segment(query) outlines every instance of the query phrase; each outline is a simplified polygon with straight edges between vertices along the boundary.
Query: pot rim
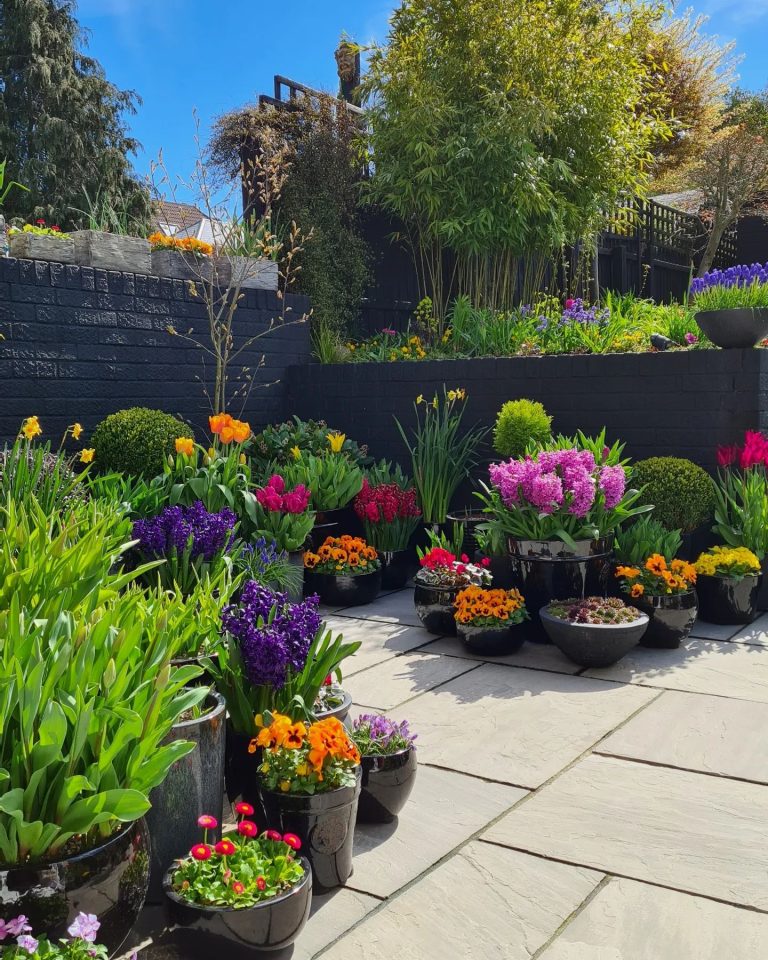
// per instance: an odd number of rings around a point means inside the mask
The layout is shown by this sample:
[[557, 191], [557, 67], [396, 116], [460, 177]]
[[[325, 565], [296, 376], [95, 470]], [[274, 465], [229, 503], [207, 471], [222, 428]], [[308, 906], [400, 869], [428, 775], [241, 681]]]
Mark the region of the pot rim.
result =
[[216, 701], [211, 710], [199, 717], [184, 721], [177, 722], [172, 726], [172, 730], [186, 729], [214, 719], [220, 716], [226, 709], [226, 703], [223, 696], [215, 689], [211, 688], [205, 700], [212, 698]]
[[632, 621], [621, 623], [605, 623], [597, 624], [577, 623], [559, 618], [554, 616], [548, 612], [549, 603], [539, 611], [540, 617], [548, 620], [553, 623], [561, 624], [568, 627], [580, 629], [599, 630], [628, 630], [649, 622], [649, 618], [647, 614], [641, 612], [640, 617]]
[[372, 571], [367, 571], [363, 573], [326, 573], [317, 571], [312, 568], [309, 572], [315, 577], [325, 577], [335, 579], [349, 578], [360, 579], [366, 577], [373, 577], [381, 573], [381, 565], [378, 568]]
[[304, 870], [304, 876], [292, 887], [278, 895], [247, 907], [237, 908], [225, 906], [202, 905], [189, 901], [178, 895], [173, 889], [171, 883], [171, 877], [174, 870], [173, 863], [165, 872], [162, 883], [164, 895], [170, 900], [183, 906], [197, 911], [203, 914], [243, 914], [282, 902], [299, 893], [308, 882], [312, 883], [312, 874], [311, 865], [305, 856], [300, 855], [299, 859]]
[[362, 779], [362, 764], [359, 762], [355, 768], [356, 780], [355, 785], [339, 787], [327, 791], [317, 792], [313, 794], [297, 794], [285, 793], [278, 791], [269, 790], [262, 785], [260, 778], [257, 778], [259, 792], [272, 797], [310, 800], [317, 797], [330, 796], [346, 791], [359, 792]]
[[113, 845], [117, 845], [126, 835], [144, 821], [143, 816], [124, 825], [122, 829], [108, 838], [103, 843], [71, 856], [56, 859], [20, 864], [9, 864], [0, 862], [0, 872], [19, 870], [36, 871], [48, 870], [58, 864], [67, 863], [76, 863], [92, 857], [98, 853]]
[[342, 687], [341, 690], [344, 694], [344, 698], [342, 702], [336, 706], [315, 714], [319, 719], [326, 718], [336, 713], [345, 707], [350, 708], [353, 702], [351, 694], [346, 689]]
[[376, 761], [389, 759], [395, 757], [403, 756], [412, 752], [416, 752], [416, 745], [412, 743], [409, 747], [387, 754], [361, 754], [361, 765], [363, 760], [367, 759]]
[[714, 319], [720, 316], [725, 316], [726, 319], [734, 319], [737, 314], [747, 314], [751, 317], [756, 316], [761, 319], [768, 319], [768, 307], [732, 307], [713, 310], [697, 311], [694, 316], [696, 320], [699, 316]]
[[444, 585], [427, 583], [420, 579], [419, 578], [419, 572], [413, 578], [415, 584], [430, 590], [444, 591], [446, 592], [459, 591], [464, 589], [471, 584], [461, 585]]
[[740, 577], [735, 577], [722, 574], [699, 574], [696, 580], [701, 579], [712, 579], [730, 581], [738, 583], [748, 579], [759, 579], [765, 575], [761, 572], [759, 573], [747, 573]]
[[[697, 594], [694, 586], [689, 589], [684, 591], [679, 591], [672, 594], [655, 594], [645, 593], [639, 598], [631, 598], [629, 599], [641, 601], [645, 599], [649, 600], [672, 599], [693, 596]], [[626, 591], [622, 591], [623, 595], [630, 596]]]

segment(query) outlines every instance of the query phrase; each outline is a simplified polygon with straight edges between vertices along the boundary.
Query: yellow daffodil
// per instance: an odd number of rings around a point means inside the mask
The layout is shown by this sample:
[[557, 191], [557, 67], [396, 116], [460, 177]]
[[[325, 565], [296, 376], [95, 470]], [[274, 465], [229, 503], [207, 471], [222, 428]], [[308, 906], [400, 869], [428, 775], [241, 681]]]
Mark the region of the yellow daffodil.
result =
[[421, 404], [425, 402], [422, 394], [419, 394], [416, 399], [416, 405]]
[[300, 449], [298, 446], [294, 446], [289, 449], [294, 459], [297, 460], [301, 459], [302, 454]]
[[95, 453], [95, 448], [86, 448], [81, 451], [79, 460], [84, 464], [88, 464], [94, 461]]
[[42, 430], [37, 416], [31, 416], [26, 418], [22, 426], [21, 432], [27, 440], [31, 440], [36, 436], [42, 434]]
[[433, 399], [432, 404], [433, 408], [436, 409], [438, 408], [438, 399], [436, 394]]
[[71, 428], [72, 435], [75, 440], [79, 439], [83, 432], [83, 426], [78, 422], [74, 423]]
[[454, 402], [457, 398], [457, 392], [454, 390], [449, 390], [447, 393], [447, 398], [450, 402]]
[[463, 401], [466, 397], [466, 390], [463, 388], [457, 388], [456, 392], [457, 398]]
[[335, 454], [341, 452], [346, 438], [346, 434], [337, 432], [326, 434], [326, 438], [328, 441], [330, 446], [331, 452]]

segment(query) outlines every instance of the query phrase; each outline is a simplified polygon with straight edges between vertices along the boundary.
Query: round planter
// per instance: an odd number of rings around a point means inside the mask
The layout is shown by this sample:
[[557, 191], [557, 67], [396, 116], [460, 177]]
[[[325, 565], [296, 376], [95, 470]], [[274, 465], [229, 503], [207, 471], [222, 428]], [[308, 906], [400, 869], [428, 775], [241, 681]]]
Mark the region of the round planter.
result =
[[[488, 558], [490, 562], [488, 570], [492, 578], [492, 587], [495, 589], [503, 589], [508, 590], [517, 586], [518, 579], [515, 574], [515, 569], [512, 558], [507, 555], [500, 556], [490, 555]], [[479, 563], [483, 558], [482, 552], [477, 551], [474, 556], [475, 563]]]
[[377, 551], [382, 565], [382, 590], [394, 590], [404, 588], [412, 569], [412, 556], [410, 551], [406, 549], [395, 551]]
[[485, 656], [501, 656], [517, 652], [521, 648], [526, 638], [525, 629], [526, 623], [521, 623], [498, 627], [483, 627], [457, 623], [456, 628], [458, 637], [472, 652]]
[[225, 742], [226, 737], [225, 704], [223, 697], [212, 691], [205, 702], [208, 714], [176, 724], [166, 739], [166, 743], [181, 739], [195, 742], [196, 749], [174, 764], [164, 782], [150, 792], [151, 810], [145, 815], [151, 836], [151, 873], [148, 900], [153, 903], [162, 902], [162, 883], [164, 871], [172, 860], [186, 855], [191, 847], [200, 840], [200, 829], [197, 824], [198, 817], [205, 813], [213, 815], [221, 824], [223, 811]]
[[456, 597], [462, 588], [455, 586], [444, 587], [425, 584], [419, 581], [418, 575], [414, 582], [414, 601], [417, 614], [426, 630], [435, 635], [456, 635], [456, 623], [454, 619], [454, 604]]
[[696, 591], [692, 589], [681, 594], [658, 596], [642, 596], [638, 598], [629, 598], [624, 594], [625, 599], [649, 617], [648, 627], [640, 641], [640, 646], [664, 649], [676, 649], [690, 634], [698, 614], [698, 603]]
[[67, 927], [80, 912], [96, 914], [101, 924], [98, 941], [105, 945], [110, 954], [116, 953], [125, 940], [136, 922], [144, 903], [149, 883], [150, 861], [150, 837], [147, 825], [143, 819], [124, 828], [99, 847], [72, 857], [42, 864], [7, 867], [0, 865], [0, 919], [7, 921], [21, 914], [26, 915], [35, 936], [45, 934], [54, 942], [67, 935]]
[[319, 594], [323, 603], [329, 606], [338, 607], [360, 606], [373, 602], [381, 591], [382, 575], [380, 568], [374, 572], [355, 575], [319, 573], [313, 570], [310, 582], [312, 590]]
[[575, 551], [561, 541], [538, 541], [509, 539], [509, 546], [514, 584], [522, 593], [534, 624], [538, 622], [538, 611], [552, 601], [578, 597], [606, 595], [611, 574], [612, 538], [607, 537], [602, 539], [577, 541]]
[[258, 764], [257, 757], [247, 751], [251, 741], [256, 735], [256, 730], [251, 734], [242, 734], [234, 730], [229, 719], [226, 724], [224, 763], [224, 783], [227, 797], [231, 805], [241, 799], [255, 806], [258, 799], [257, 768]]
[[354, 828], [361, 785], [361, 771], [358, 767], [355, 785], [309, 796], [286, 794], [261, 789], [261, 798], [269, 828], [298, 835], [303, 844], [302, 850], [312, 866], [314, 892], [319, 893], [344, 885], [352, 872], [352, 860]]
[[714, 344], [723, 348], [751, 348], [768, 336], [768, 309], [764, 308], [755, 309], [743, 308], [697, 312], [695, 318], [699, 327]]
[[318, 720], [324, 720], [333, 717], [343, 723], [346, 719], [352, 704], [352, 697], [348, 692], [342, 690], [343, 696], [343, 700], [340, 705], [331, 709], [318, 711], [315, 714]]
[[704, 621], [717, 624], [730, 625], [748, 624], [754, 620], [758, 613], [758, 597], [762, 582], [763, 574], [747, 576], [740, 580], [728, 577], [700, 575], [697, 579], [697, 591], [699, 603], [699, 616]]
[[618, 661], [637, 645], [647, 628], [650, 619], [643, 613], [638, 620], [624, 624], [587, 624], [573, 623], [553, 617], [545, 607], [540, 611], [541, 623], [553, 643], [573, 662], [583, 667], [597, 668], [610, 666]]
[[358, 805], [357, 818], [358, 822], [374, 823], [392, 823], [405, 805], [414, 787], [417, 770], [417, 755], [414, 747], [410, 747], [396, 753], [385, 756], [365, 756], [361, 757], [362, 775], [362, 787]]
[[195, 905], [181, 898], [172, 888], [173, 865], [166, 873], [163, 882], [167, 911], [175, 926], [204, 935], [212, 935], [218, 939], [215, 953], [208, 952], [209, 956], [221, 955], [221, 940], [259, 950], [276, 950], [288, 947], [296, 940], [306, 924], [310, 913], [312, 892], [312, 872], [308, 860], [300, 857], [305, 873], [301, 881], [284, 893], [250, 907], [239, 909]]

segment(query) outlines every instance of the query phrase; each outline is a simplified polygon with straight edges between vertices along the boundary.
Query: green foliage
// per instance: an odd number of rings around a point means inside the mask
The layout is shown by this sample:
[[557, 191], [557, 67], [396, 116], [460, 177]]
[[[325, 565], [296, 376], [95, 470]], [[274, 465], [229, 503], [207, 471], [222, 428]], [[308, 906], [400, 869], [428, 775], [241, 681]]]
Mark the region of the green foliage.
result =
[[709, 311], [733, 309], [768, 309], [768, 283], [756, 279], [747, 285], [741, 285], [727, 286], [715, 284], [695, 294], [694, 299], [694, 306], [697, 311]]
[[762, 559], [768, 555], [768, 479], [764, 466], [756, 466], [744, 471], [722, 470], [714, 487], [715, 502], [713, 531], [730, 547], [745, 547]]
[[[329, 449], [328, 433], [337, 434], [337, 430], [328, 427], [325, 421], [303, 421], [295, 415], [292, 420], [268, 426], [259, 434], [255, 436], [250, 453], [255, 469], [259, 469], [266, 480], [270, 471], [291, 463], [296, 460], [295, 448], [302, 454], [320, 455]], [[342, 447], [342, 453], [352, 461], [362, 466], [369, 462], [367, 446], [347, 438]]]
[[174, 451], [176, 437], [194, 438], [192, 430], [179, 419], [163, 411], [140, 407], [121, 410], [108, 416], [98, 424], [93, 433], [92, 440], [96, 453], [95, 460], [101, 472], [115, 471], [150, 478], [162, 473], [167, 457]]
[[326, 453], [319, 456], [308, 454], [283, 467], [282, 474], [289, 488], [301, 483], [311, 491], [311, 507], [317, 511], [325, 511], [337, 509], [348, 505], [362, 489], [363, 473], [361, 468], [342, 454]]
[[651, 554], [660, 554], [669, 562], [676, 557], [682, 544], [681, 530], [670, 530], [651, 515], [646, 515], [616, 532], [615, 541], [615, 554], [617, 562], [630, 566], [640, 566]]
[[7, 164], [7, 160], [3, 160], [0, 164], [0, 206], [1, 208], [12, 189], [18, 189], [28, 192], [28, 188], [15, 181], [10, 181], [5, 184], [5, 173]]
[[640, 503], [653, 505], [653, 517], [669, 530], [679, 529], [684, 533], [690, 532], [711, 518], [715, 500], [714, 485], [709, 475], [699, 466], [687, 459], [671, 457], [654, 457], [635, 463], [632, 469], [631, 478], [633, 486], [642, 489]]
[[250, 524], [258, 537], [262, 537], [269, 542], [275, 542], [279, 550], [290, 553], [303, 549], [307, 539], [314, 526], [316, 517], [314, 511], [308, 510], [302, 513], [292, 513], [279, 510], [268, 510], [254, 498], [248, 509]]
[[505, 402], [498, 415], [494, 431], [494, 448], [503, 458], [518, 458], [523, 456], [529, 444], [545, 443], [551, 436], [551, 416], [547, 415], [544, 407], [541, 403], [525, 399]]
[[374, 173], [370, 185], [371, 197], [404, 220], [440, 314], [449, 284], [441, 277], [441, 252], [448, 247], [459, 257], [459, 290], [483, 306], [510, 308], [516, 285], [518, 257], [550, 252], [597, 231], [620, 194], [643, 192], [649, 146], [669, 129], [647, 105], [650, 68], [644, 56], [650, 28], [661, 18], [661, 8], [636, 2], [613, 6], [566, 0], [531, 5], [523, 0], [405, 0], [392, 16], [387, 46], [371, 50], [365, 87]]
[[0, 505], [11, 501], [17, 504], [26, 503], [33, 495], [46, 516], [54, 519], [64, 507], [73, 501], [87, 499], [87, 492], [82, 478], [76, 475], [67, 459], [61, 453], [53, 454], [50, 450], [50, 444], [34, 444], [19, 435], [11, 448], [0, 449]]
[[107, 80], [100, 64], [84, 52], [86, 37], [73, 16], [73, 5], [63, 0], [5, 0], [0, 11], [0, 156], [9, 157], [13, 175], [28, 187], [28, 192], [16, 191], [6, 198], [4, 214], [26, 220], [39, 216], [65, 227], [76, 219], [75, 208], [80, 205], [84, 187], [94, 196], [97, 191], [131, 210], [137, 218], [146, 219], [149, 207], [148, 191], [135, 179], [128, 158], [140, 145], [128, 134], [125, 116], [134, 113], [139, 99], [133, 92], [121, 91]]

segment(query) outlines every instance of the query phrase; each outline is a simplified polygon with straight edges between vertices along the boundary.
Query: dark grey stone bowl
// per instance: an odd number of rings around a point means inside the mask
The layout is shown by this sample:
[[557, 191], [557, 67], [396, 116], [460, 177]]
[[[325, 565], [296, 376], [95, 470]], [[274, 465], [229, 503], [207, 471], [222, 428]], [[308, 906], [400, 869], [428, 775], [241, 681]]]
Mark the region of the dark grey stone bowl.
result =
[[598, 668], [610, 666], [618, 661], [636, 646], [648, 627], [649, 617], [644, 613], [637, 620], [623, 624], [583, 624], [566, 621], [549, 614], [548, 605], [540, 611], [541, 623], [552, 642], [571, 660], [581, 666]]
[[713, 343], [722, 348], [751, 348], [768, 336], [768, 308], [744, 308], [696, 312], [695, 319], [699, 327]]

